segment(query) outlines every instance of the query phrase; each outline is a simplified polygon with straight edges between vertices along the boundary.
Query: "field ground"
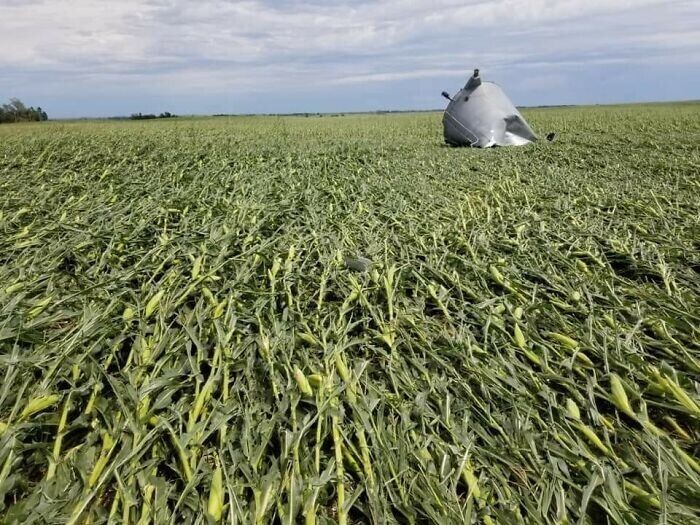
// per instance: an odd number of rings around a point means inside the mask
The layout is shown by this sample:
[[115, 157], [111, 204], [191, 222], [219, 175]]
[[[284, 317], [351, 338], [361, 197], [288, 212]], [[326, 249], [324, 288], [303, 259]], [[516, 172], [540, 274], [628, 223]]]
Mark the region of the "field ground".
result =
[[46, 123], [0, 126], [0, 520], [11, 523], [201, 523], [220, 520], [233, 523], [689, 523], [698, 518], [700, 502], [700, 104], [530, 110], [524, 113], [537, 133], [558, 132], [558, 141], [511, 149], [474, 150], [443, 147], [439, 114], [305, 118], [219, 118], [137, 122]]

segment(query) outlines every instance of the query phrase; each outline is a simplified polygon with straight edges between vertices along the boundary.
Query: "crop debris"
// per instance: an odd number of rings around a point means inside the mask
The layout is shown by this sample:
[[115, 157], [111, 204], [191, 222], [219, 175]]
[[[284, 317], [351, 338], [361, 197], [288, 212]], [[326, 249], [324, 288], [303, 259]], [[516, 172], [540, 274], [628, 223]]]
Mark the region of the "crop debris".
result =
[[557, 130], [558, 140], [510, 149], [458, 149], [442, 147], [440, 114], [306, 118], [229, 118], [139, 122], [36, 123], [0, 129], [0, 519], [5, 523], [648, 523], [692, 523], [700, 510], [700, 325], [699, 104], [529, 110], [524, 113], [536, 129]]

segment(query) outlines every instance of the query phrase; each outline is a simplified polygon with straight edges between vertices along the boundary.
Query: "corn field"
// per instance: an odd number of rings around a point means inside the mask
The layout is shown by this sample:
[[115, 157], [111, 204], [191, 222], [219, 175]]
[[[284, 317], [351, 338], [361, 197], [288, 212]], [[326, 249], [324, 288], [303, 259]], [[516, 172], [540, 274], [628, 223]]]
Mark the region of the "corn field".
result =
[[262, 524], [583, 523], [693, 523], [700, 512], [700, 104], [529, 110], [525, 116], [540, 134], [557, 131], [557, 141], [491, 151], [443, 147], [439, 114], [326, 117], [239, 117], [140, 122], [51, 122], [0, 127], [0, 520], [4, 523]]

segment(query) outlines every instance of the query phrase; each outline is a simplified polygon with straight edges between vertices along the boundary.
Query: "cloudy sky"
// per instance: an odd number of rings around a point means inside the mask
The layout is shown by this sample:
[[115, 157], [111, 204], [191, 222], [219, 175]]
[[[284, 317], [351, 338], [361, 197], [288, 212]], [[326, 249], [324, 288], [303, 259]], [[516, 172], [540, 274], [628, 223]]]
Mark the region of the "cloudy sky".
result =
[[486, 79], [498, 81], [518, 105], [622, 102], [700, 98], [700, 2], [694, 0], [305, 0], [0, 0], [0, 100], [18, 96], [28, 104], [44, 106], [52, 117], [105, 116], [140, 112], [213, 113], [334, 111], [442, 108], [441, 90], [457, 91], [472, 68], [479, 67]]

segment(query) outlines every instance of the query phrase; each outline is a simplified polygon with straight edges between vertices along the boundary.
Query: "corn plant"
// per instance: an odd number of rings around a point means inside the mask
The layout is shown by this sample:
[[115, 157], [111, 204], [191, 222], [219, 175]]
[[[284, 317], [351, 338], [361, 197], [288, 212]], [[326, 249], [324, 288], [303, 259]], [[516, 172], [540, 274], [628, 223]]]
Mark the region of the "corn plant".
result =
[[530, 110], [525, 116], [535, 129], [558, 131], [558, 141], [521, 148], [486, 150], [454, 149], [441, 145], [440, 115], [185, 119], [175, 121], [47, 123], [0, 128], [0, 520], [4, 523], [342, 523], [692, 523], [700, 511], [700, 323], [699, 104]]

